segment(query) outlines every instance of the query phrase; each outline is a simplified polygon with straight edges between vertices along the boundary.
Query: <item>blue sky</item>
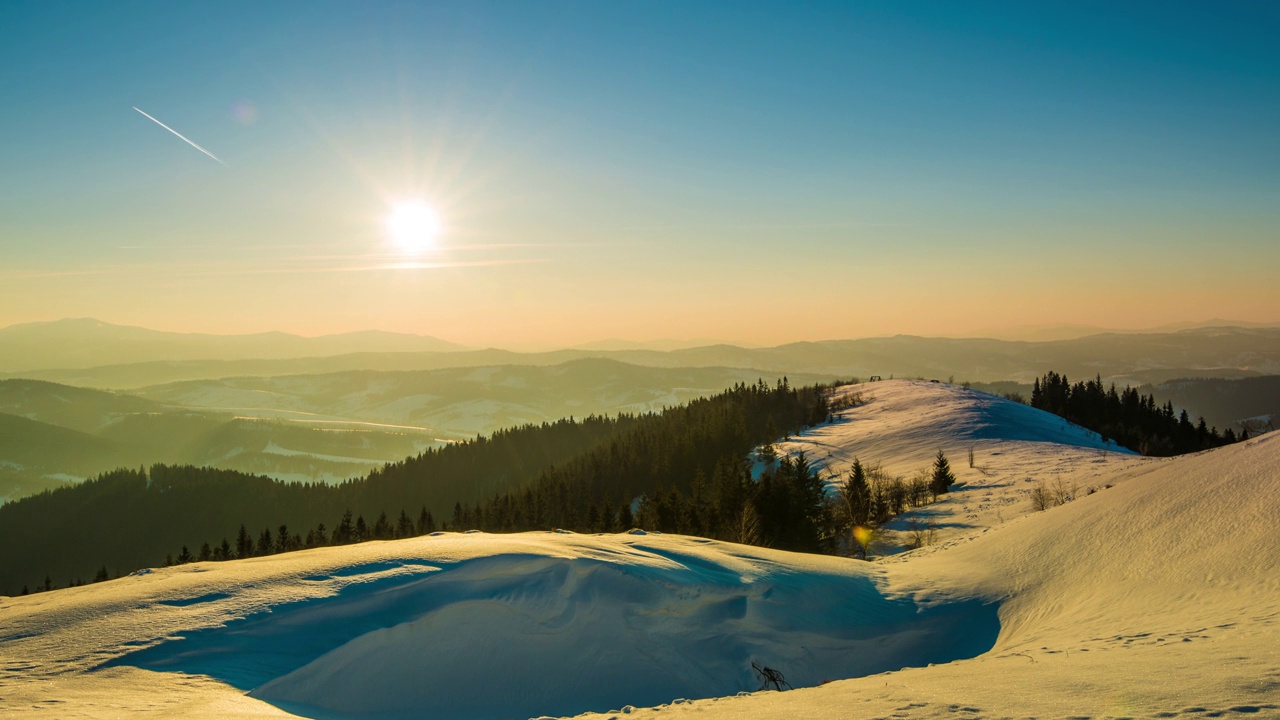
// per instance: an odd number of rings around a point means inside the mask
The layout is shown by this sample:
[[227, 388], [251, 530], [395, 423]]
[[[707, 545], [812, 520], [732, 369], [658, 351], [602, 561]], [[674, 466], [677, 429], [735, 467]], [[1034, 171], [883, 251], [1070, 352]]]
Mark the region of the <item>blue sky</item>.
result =
[[[568, 343], [607, 337], [714, 337], [756, 343], [891, 333], [958, 334], [1005, 325], [1064, 322], [1129, 327], [1214, 317], [1280, 321], [1280, 298], [1267, 270], [1276, 267], [1280, 234], [1280, 6], [1268, 3], [284, 3], [38, 3], [5, 4], [0, 41], [0, 324], [81, 315], [156, 327], [224, 332], [276, 329], [313, 333], [379, 327], [489, 344]], [[445, 229], [431, 258], [397, 258], [380, 225], [392, 206], [411, 197], [436, 206]], [[131, 110], [135, 105], [224, 159], [225, 168]]]

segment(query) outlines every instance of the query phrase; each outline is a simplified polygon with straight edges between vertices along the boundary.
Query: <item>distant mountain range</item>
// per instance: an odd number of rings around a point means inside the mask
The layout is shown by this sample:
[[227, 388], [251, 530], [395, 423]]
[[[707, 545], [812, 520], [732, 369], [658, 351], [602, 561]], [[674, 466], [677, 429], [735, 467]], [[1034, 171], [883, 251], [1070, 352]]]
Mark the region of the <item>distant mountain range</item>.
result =
[[567, 349], [573, 350], [596, 351], [614, 351], [647, 350], [663, 352], [724, 344], [722, 341], [711, 339], [699, 339], [687, 340], [665, 339], [646, 341], [633, 341], [615, 338], [611, 338], [575, 345]]
[[979, 330], [965, 336], [1019, 341], [1040, 342], [1076, 339], [1101, 334], [1127, 334], [1168, 333], [1194, 329], [1230, 327], [1249, 328], [1280, 328], [1280, 323], [1264, 323], [1216, 318], [1204, 321], [1172, 323], [1143, 329], [1129, 329], [1111, 328], [1099, 326], [1062, 323], [1058, 324], [1024, 325]]
[[[730, 345], [715, 345], [667, 351], [644, 350], [564, 350], [523, 354], [499, 349], [434, 351], [377, 351], [375, 343], [359, 352], [301, 357], [237, 357], [235, 348], [222, 347], [214, 357], [195, 359], [159, 359], [143, 362], [59, 368], [53, 349], [31, 355], [45, 358], [43, 369], [0, 372], [0, 377], [26, 377], [86, 387], [128, 389], [176, 381], [240, 377], [261, 377], [370, 370], [411, 371], [516, 365], [549, 366], [589, 358], [609, 359], [634, 365], [665, 368], [714, 367], [747, 369], [764, 374], [803, 374], [849, 378], [874, 375], [964, 380], [982, 382], [1009, 380], [1029, 382], [1050, 368], [1073, 378], [1098, 375], [1130, 384], [1155, 383], [1182, 377], [1234, 377], [1280, 373], [1280, 328], [1211, 328], [1162, 333], [1109, 333], [1068, 340], [1033, 342], [967, 338], [930, 338], [910, 336], [795, 343], [769, 348], [746, 348]], [[111, 358], [110, 348], [128, 344], [124, 339], [112, 340], [114, 325], [90, 329], [76, 344], [67, 333], [65, 343], [83, 363], [92, 357]], [[276, 352], [292, 347], [319, 348], [322, 340], [334, 351], [346, 341], [286, 337]], [[12, 328], [0, 332], [0, 357], [18, 357], [17, 346], [4, 339]], [[36, 366], [37, 359], [10, 360], [9, 365]], [[206, 344], [218, 336], [195, 336]], [[198, 344], [185, 347], [185, 352], [197, 352]], [[342, 340], [357, 336], [331, 336]]]
[[244, 335], [221, 335], [167, 332], [110, 324], [87, 318], [13, 325], [0, 330], [0, 372], [15, 373], [43, 369], [70, 369], [150, 361], [263, 359], [330, 356], [359, 352], [445, 352], [463, 350], [463, 346], [432, 337], [376, 331], [366, 331], [316, 337], [305, 337], [279, 332]]
[[67, 384], [118, 389], [185, 380], [246, 376], [270, 376], [366, 370], [395, 371], [509, 365], [549, 366], [583, 358], [605, 358], [650, 367], [735, 367], [767, 371], [849, 376], [884, 375], [950, 377], [974, 381], [1029, 380], [1050, 368], [1073, 375], [1096, 374], [1143, 383], [1205, 374], [1217, 377], [1280, 373], [1280, 326], [1212, 320], [1148, 332], [1094, 332], [1086, 326], [1041, 326], [1040, 334], [1057, 339], [1028, 340], [900, 336], [796, 343], [764, 348], [670, 340], [643, 343], [609, 339], [560, 350], [533, 352], [470, 348], [433, 337], [373, 331], [306, 337], [277, 332], [246, 335], [184, 334], [109, 324], [91, 319], [73, 319], [16, 325], [0, 329], [0, 376], [43, 379]]

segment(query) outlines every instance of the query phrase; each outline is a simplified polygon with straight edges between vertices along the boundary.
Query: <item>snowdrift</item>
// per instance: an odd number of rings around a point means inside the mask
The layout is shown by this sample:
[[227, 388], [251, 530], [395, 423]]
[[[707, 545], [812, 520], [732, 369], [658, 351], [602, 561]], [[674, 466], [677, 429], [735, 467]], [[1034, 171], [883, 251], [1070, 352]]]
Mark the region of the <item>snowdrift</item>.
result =
[[[783, 553], [673, 536], [538, 534], [510, 536], [447, 535], [391, 544], [401, 561], [355, 564], [301, 577], [302, 584], [335, 585], [333, 594], [286, 602], [125, 655], [111, 663], [214, 677], [280, 707], [311, 717], [502, 718], [568, 714], [756, 691], [762, 684], [750, 663], [779, 669], [794, 686], [977, 655], [991, 647], [998, 631], [994, 606], [974, 600], [922, 609], [908, 598], [884, 596], [880, 575], [864, 562]], [[216, 593], [167, 602], [170, 607], [216, 600], [229, 606], [236, 590], [229, 586]], [[283, 556], [274, 564], [287, 569], [292, 559]]]

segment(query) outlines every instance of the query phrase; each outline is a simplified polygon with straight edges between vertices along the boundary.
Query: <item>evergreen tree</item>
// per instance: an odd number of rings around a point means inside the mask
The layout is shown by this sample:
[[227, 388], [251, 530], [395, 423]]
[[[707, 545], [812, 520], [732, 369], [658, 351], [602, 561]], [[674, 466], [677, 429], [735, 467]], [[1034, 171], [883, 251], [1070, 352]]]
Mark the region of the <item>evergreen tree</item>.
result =
[[390, 539], [393, 534], [392, 528], [385, 511], [381, 511], [372, 529], [372, 538], [382, 540]]
[[253, 556], [253, 546], [252, 539], [245, 526], [241, 523], [237, 537], [236, 548], [236, 557], [241, 559]]
[[271, 554], [273, 549], [272, 535], [268, 528], [264, 528], [260, 534], [257, 543], [256, 554], [259, 556], [266, 556]]
[[741, 544], [756, 545], [761, 544], [760, 527], [760, 519], [754, 503], [747, 502], [743, 505], [734, 532], [733, 540]]
[[335, 529], [333, 534], [332, 543], [336, 545], [348, 544], [357, 541], [355, 534], [355, 528], [353, 524], [353, 515], [351, 510], [347, 509], [344, 513], [338, 525]]
[[850, 529], [857, 526], [866, 526], [870, 524], [871, 496], [865, 469], [859, 458], [856, 457], [844, 483], [840, 488], [839, 498], [844, 516], [845, 529]]
[[397, 524], [396, 533], [396, 537], [403, 538], [412, 537], [414, 534], [414, 523], [402, 508]]
[[930, 490], [936, 495], [944, 494], [948, 492], [952, 484], [957, 480], [950, 468], [949, 463], [942, 450], [940, 449], [935, 459], [931, 477]]

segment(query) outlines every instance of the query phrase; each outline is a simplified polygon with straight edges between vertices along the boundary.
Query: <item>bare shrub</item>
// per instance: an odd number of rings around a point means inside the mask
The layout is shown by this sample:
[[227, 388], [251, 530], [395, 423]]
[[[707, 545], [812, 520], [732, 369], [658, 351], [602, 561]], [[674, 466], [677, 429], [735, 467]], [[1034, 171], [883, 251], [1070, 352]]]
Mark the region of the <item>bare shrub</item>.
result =
[[917, 519], [913, 519], [908, 528], [908, 535], [909, 539], [906, 545], [908, 549], [916, 549], [931, 545], [936, 542], [936, 526], [932, 523], [922, 523]]
[[833, 413], [865, 404], [866, 400], [861, 391], [851, 391], [842, 395], [832, 397], [829, 402], [829, 411]]
[[928, 470], [922, 468], [915, 473], [910, 480], [907, 486], [908, 498], [908, 502], [912, 508], [922, 507], [930, 502], [932, 497], [931, 484], [931, 478]]
[[1075, 483], [1068, 485], [1059, 477], [1049, 486], [1039, 482], [1030, 492], [1030, 498], [1035, 510], [1042, 511], [1065, 504], [1075, 499], [1078, 495], [1078, 487]]
[[1053, 496], [1050, 490], [1045, 487], [1042, 483], [1038, 483], [1030, 492], [1030, 495], [1033, 506], [1036, 511], [1044, 511], [1054, 506]]
[[1074, 483], [1068, 486], [1059, 476], [1055, 481], [1050, 490], [1055, 505], [1062, 505], [1074, 499], [1077, 493], [1077, 487]]

